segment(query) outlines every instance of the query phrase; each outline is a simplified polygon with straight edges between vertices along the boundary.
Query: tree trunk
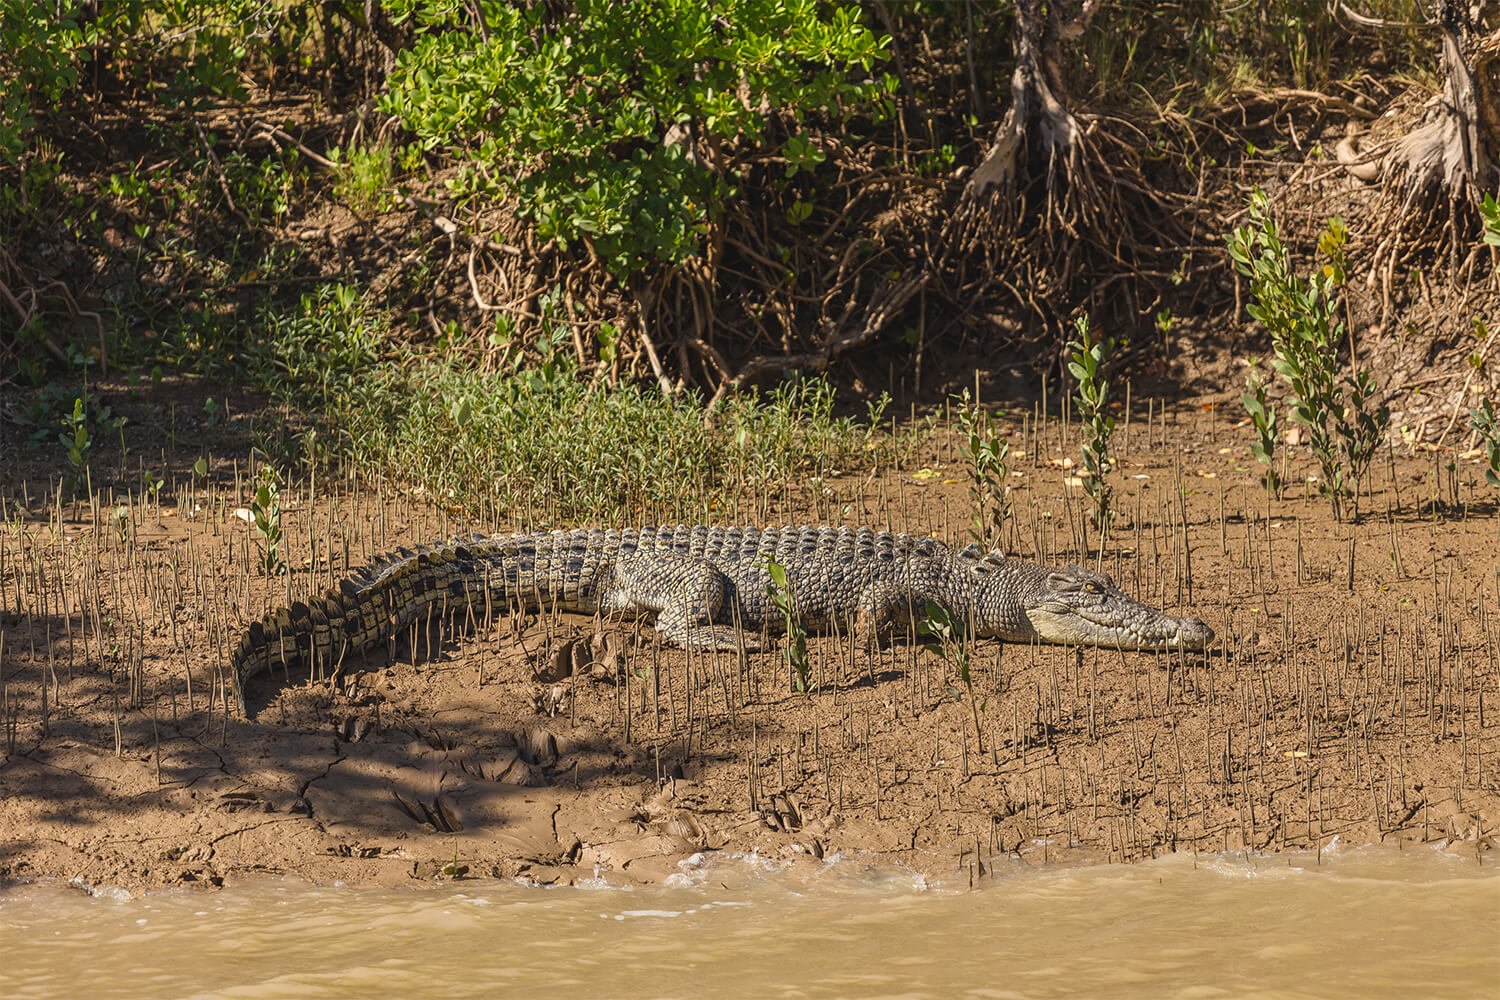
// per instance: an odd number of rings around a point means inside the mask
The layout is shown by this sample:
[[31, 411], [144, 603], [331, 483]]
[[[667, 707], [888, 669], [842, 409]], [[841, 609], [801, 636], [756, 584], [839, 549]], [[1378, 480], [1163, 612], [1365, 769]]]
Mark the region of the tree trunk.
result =
[[1082, 33], [1098, 8], [1099, 0], [1086, 0], [1072, 17], [1064, 19], [1065, 10], [1076, 5], [1061, 2], [1045, 3], [1040, 0], [1018, 0], [1016, 7], [1015, 44], [1016, 63], [1011, 80], [1011, 103], [986, 154], [965, 185], [965, 198], [975, 198], [995, 188], [1013, 191], [1021, 166], [1020, 159], [1034, 152], [1045, 155], [1048, 185], [1055, 183], [1060, 163], [1064, 172], [1076, 157], [1082, 129], [1066, 105], [1066, 91], [1061, 76], [1061, 43]]
[[[1010, 100], [987, 150], [965, 181], [940, 239], [941, 291], [965, 318], [997, 293], [1020, 311], [986, 306], [971, 324], [1010, 348], [1057, 345], [1066, 334], [1072, 317], [1080, 308], [1123, 330], [1135, 332], [1148, 306], [1161, 300], [1154, 279], [1180, 266], [1184, 246], [1196, 244], [1193, 199], [1159, 192], [1143, 171], [1136, 130], [1123, 137], [1113, 134], [1109, 120], [1074, 109], [1066, 79], [1069, 45], [1086, 31], [1102, 0], [1016, 0], [1013, 36], [1015, 60], [1010, 80]], [[1050, 360], [1049, 350], [1032, 356]]]

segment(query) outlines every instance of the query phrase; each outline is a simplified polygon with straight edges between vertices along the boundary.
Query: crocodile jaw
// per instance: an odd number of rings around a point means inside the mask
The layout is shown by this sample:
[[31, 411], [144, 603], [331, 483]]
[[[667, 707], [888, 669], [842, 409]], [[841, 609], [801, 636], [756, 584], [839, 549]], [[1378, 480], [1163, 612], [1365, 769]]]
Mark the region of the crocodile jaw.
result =
[[1026, 615], [1038, 637], [1046, 642], [1077, 645], [1092, 645], [1130, 650], [1202, 650], [1214, 639], [1213, 629], [1198, 618], [1170, 616], [1143, 605], [1111, 608], [1104, 614], [1099, 608], [1078, 609], [1059, 601], [1049, 601], [1039, 606], [1026, 609]]

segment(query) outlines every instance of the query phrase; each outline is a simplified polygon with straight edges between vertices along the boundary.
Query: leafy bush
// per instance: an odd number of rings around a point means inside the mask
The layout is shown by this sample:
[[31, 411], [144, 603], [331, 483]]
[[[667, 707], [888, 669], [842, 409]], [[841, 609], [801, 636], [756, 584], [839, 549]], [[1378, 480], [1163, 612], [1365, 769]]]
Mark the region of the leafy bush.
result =
[[1290, 255], [1269, 212], [1265, 193], [1256, 191], [1250, 201], [1250, 221], [1227, 236], [1228, 249], [1238, 271], [1250, 280], [1252, 301], [1246, 311], [1270, 332], [1274, 356], [1272, 366], [1288, 384], [1293, 417], [1308, 430], [1310, 447], [1320, 466], [1319, 490], [1329, 498], [1335, 517], [1342, 517], [1344, 502], [1350, 499], [1357, 519], [1359, 484], [1389, 426], [1389, 407], [1374, 403], [1376, 389], [1370, 373], [1351, 365], [1343, 372], [1338, 352], [1346, 336], [1339, 290], [1346, 278], [1346, 231], [1339, 217], [1330, 218], [1317, 244], [1325, 262], [1303, 279], [1293, 271]]
[[314, 28], [308, 5], [267, 3], [263, 0], [109, 0], [103, 3], [71, 0], [0, 0], [0, 131], [0, 165], [16, 162], [29, 146], [39, 109], [66, 106], [68, 97], [83, 83], [79, 69], [88, 64], [91, 80], [108, 77], [172, 106], [210, 94], [243, 96], [242, 75], [246, 58], [256, 56], [271, 64], [303, 45]]
[[333, 158], [344, 165], [345, 169], [335, 186], [335, 195], [358, 214], [368, 215], [389, 210], [392, 202], [391, 187], [395, 169], [394, 157], [390, 148], [381, 145], [366, 147], [353, 147], [343, 152], [335, 151]]
[[[392, 19], [410, 24], [417, 37], [397, 58], [381, 107], [398, 115], [429, 149], [450, 148], [466, 161], [459, 192], [479, 198], [512, 192], [540, 235], [563, 245], [584, 241], [616, 276], [630, 276], [656, 262], [677, 263], [699, 252], [707, 226], [734, 191], [736, 163], [748, 149], [767, 142], [774, 117], [848, 113], [879, 103], [890, 85], [867, 77], [889, 42], [863, 26], [858, 6], [799, 0], [639, 0], [625, 8], [610, 0], [576, 0], [572, 3], [519, 5], [491, 0], [390, 0]], [[795, 154], [796, 135], [786, 145]], [[850, 80], [858, 69], [867, 79]]]
[[83, 45], [83, 31], [73, 11], [60, 11], [54, 0], [0, 0], [0, 51], [6, 54], [0, 61], [0, 164], [16, 162], [28, 144], [36, 105], [54, 103], [75, 86], [78, 78], [72, 55]]

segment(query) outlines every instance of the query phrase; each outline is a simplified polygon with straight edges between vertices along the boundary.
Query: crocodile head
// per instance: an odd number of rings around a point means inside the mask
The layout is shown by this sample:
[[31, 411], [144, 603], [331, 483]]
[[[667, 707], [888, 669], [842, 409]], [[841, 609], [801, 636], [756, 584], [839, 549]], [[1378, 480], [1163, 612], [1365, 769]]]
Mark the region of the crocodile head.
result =
[[1214, 631], [1201, 619], [1168, 615], [1125, 594], [1109, 577], [1075, 565], [1053, 568], [1004, 559], [993, 552], [973, 564], [979, 576], [976, 631], [1009, 639], [1035, 638], [1052, 643], [1100, 646], [1132, 650], [1202, 650], [1214, 639]]

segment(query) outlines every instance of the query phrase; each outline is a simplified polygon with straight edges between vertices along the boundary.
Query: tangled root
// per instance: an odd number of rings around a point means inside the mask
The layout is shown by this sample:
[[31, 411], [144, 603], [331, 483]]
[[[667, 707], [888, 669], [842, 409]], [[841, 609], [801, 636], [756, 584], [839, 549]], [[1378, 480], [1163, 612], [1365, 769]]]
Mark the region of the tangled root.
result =
[[1375, 213], [1377, 229], [1384, 233], [1371, 259], [1369, 284], [1380, 287], [1382, 325], [1388, 322], [1392, 308], [1392, 287], [1398, 269], [1446, 260], [1449, 279], [1468, 288], [1478, 279], [1493, 283], [1493, 272], [1482, 275], [1478, 266], [1487, 255], [1479, 236], [1481, 220], [1476, 206], [1482, 192], [1495, 183], [1495, 174], [1489, 154], [1494, 144], [1486, 141], [1496, 118], [1488, 68], [1500, 52], [1500, 36], [1480, 37], [1465, 8], [1444, 4], [1450, 15], [1441, 20], [1443, 92], [1426, 104], [1419, 126], [1394, 140], [1382, 163], [1383, 188]]
[[940, 271], [950, 283], [948, 292], [959, 304], [983, 301], [996, 289], [1040, 322], [1041, 339], [1061, 332], [1069, 319], [1061, 303], [1089, 302], [1094, 309], [1106, 303], [1122, 322], [1133, 323], [1152, 303], [1141, 301], [1141, 292], [1176, 266], [1178, 257], [1195, 245], [1190, 198], [1158, 192], [1143, 174], [1137, 146], [1110, 133], [1100, 118], [1071, 114], [1054, 101], [1046, 101], [1029, 127], [1012, 108], [988, 156], [976, 169], [942, 235]]
[[[0, 372], [17, 372], [28, 346], [24, 341], [35, 320], [50, 319], [48, 326], [38, 325], [32, 334], [46, 351], [64, 365], [71, 363], [71, 356], [53, 331], [59, 326], [72, 327], [81, 336], [84, 329], [97, 336], [97, 360], [102, 375], [108, 373], [109, 357], [103, 318], [98, 312], [82, 308], [66, 283], [55, 279], [48, 281], [35, 280], [22, 269], [4, 248], [0, 246], [0, 314], [14, 316], [14, 326], [0, 321], [0, 329], [14, 329], [15, 338], [0, 337]], [[0, 377], [0, 386], [8, 380]], [[74, 344], [73, 351], [82, 349]]]
[[1165, 274], [1177, 265], [1164, 259], [1187, 251], [1194, 242], [1189, 198], [1162, 194], [1144, 176], [1139, 149], [1150, 144], [1143, 134], [1130, 141], [1111, 134], [1104, 118], [1071, 112], [1063, 97], [1061, 45], [1079, 34], [1098, 4], [1084, 4], [1072, 21], [1063, 21], [1059, 5], [1031, 2], [1017, 3], [1015, 53], [1010, 106], [984, 159], [975, 167], [941, 237], [939, 267], [951, 299], [963, 309], [991, 298], [996, 289], [1040, 322], [1035, 340], [1056, 339], [1069, 318], [1061, 305], [1089, 301], [1094, 309], [1107, 302], [1120, 320], [1133, 324], [1144, 311], [1139, 292], [1151, 284], [1137, 280]]

